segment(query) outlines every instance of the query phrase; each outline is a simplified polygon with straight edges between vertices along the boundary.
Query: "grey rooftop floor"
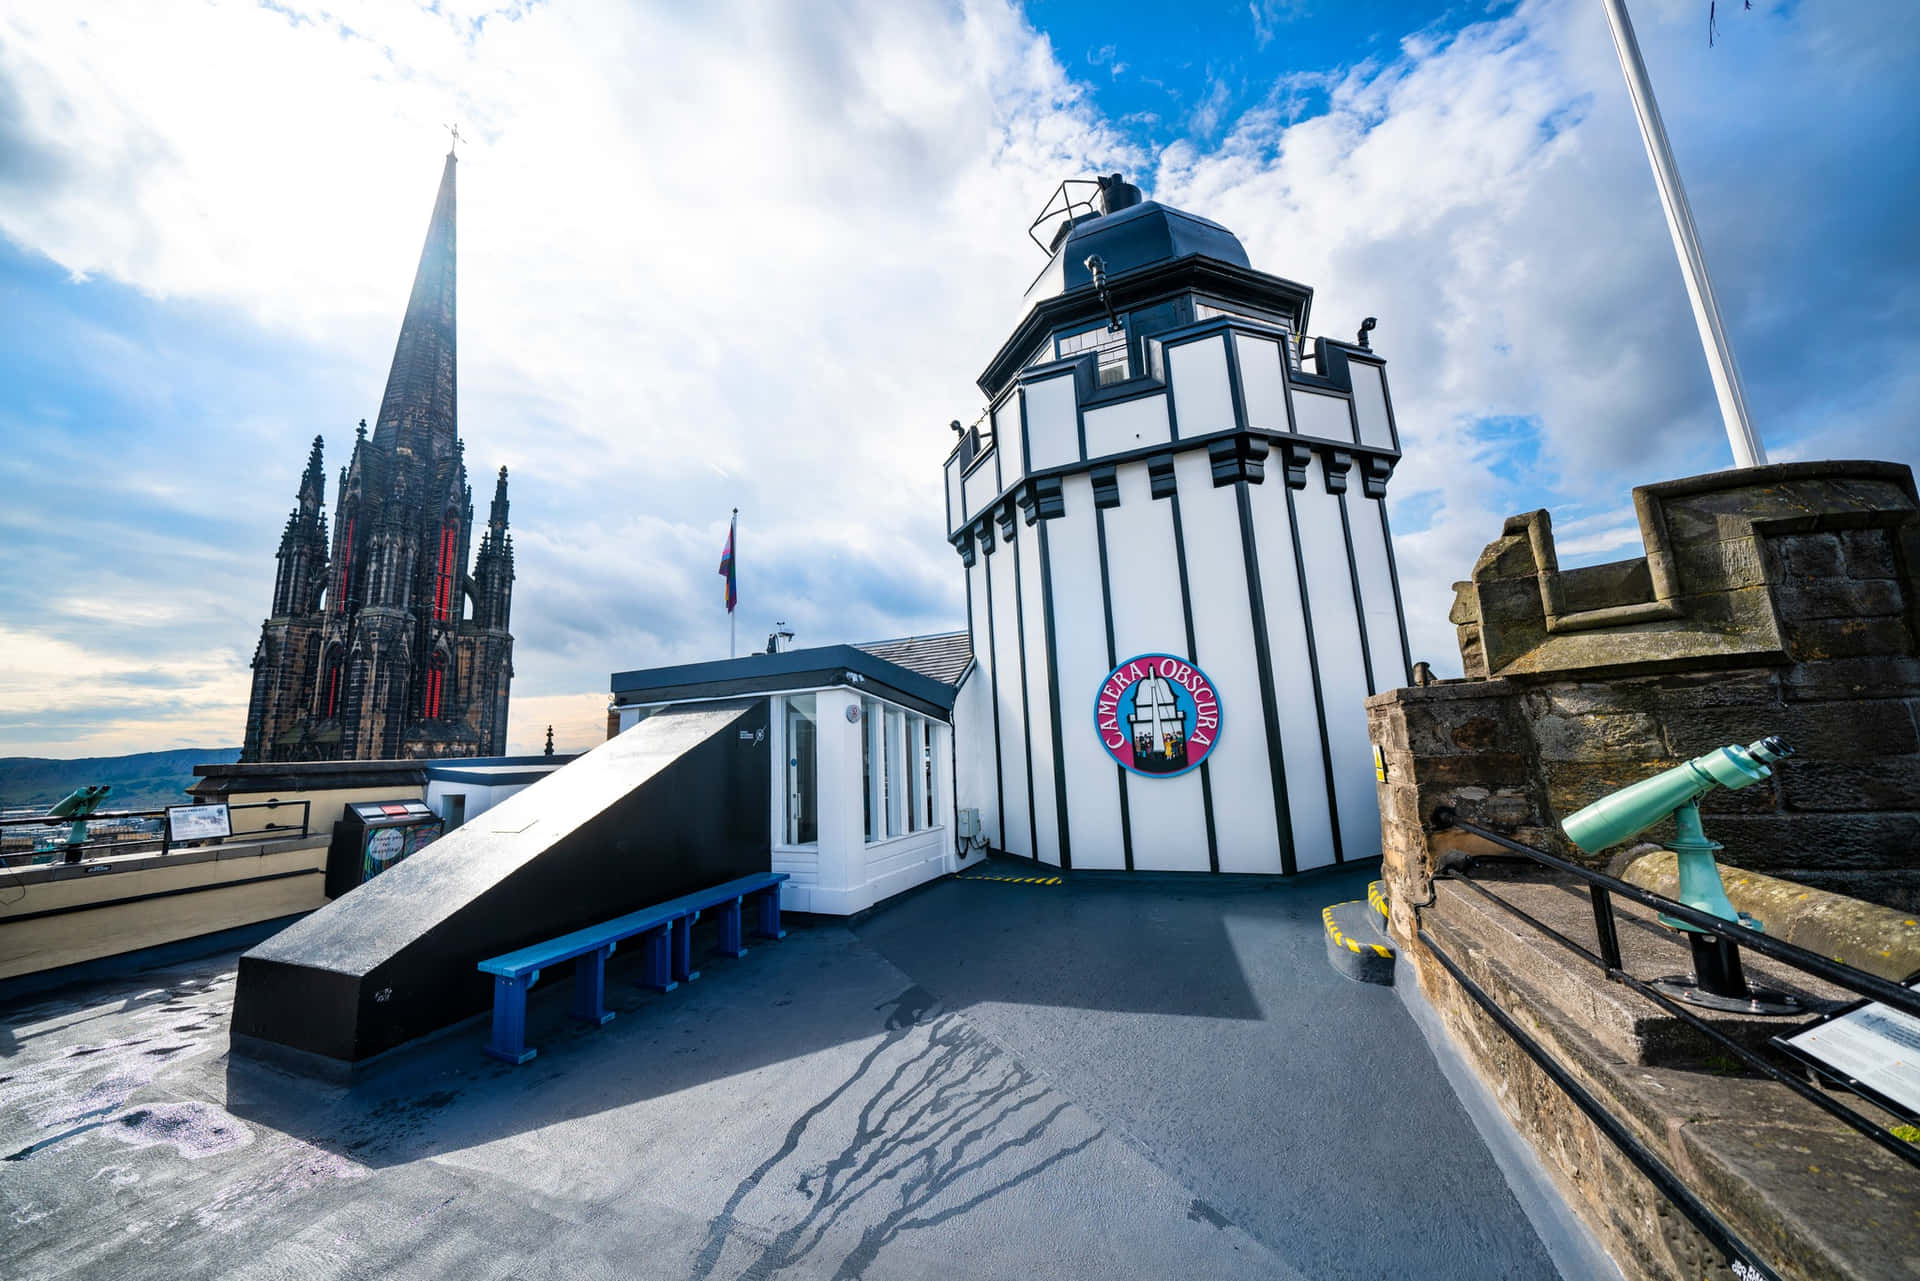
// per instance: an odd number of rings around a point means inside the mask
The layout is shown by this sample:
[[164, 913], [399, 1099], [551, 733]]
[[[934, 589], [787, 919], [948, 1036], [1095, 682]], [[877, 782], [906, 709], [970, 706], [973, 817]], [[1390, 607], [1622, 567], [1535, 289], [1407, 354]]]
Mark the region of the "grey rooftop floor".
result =
[[821, 1278], [1553, 1278], [1554, 1268], [1395, 994], [1337, 977], [1325, 961], [1319, 908], [1363, 893], [1372, 864], [1283, 882], [1076, 878], [1060, 886], [949, 879], [848, 924], [814, 920], [737, 961], [708, 958], [702, 979], [663, 997], [638, 991], [617, 956], [608, 978], [614, 1022], [591, 1031], [565, 1021], [566, 975], [533, 998], [529, 1036], [541, 1055], [517, 1070], [481, 1057], [477, 1025], [425, 1043], [353, 1088], [324, 1085], [225, 1054], [236, 954], [180, 963], [0, 1007], [0, 1276], [11, 1278]]

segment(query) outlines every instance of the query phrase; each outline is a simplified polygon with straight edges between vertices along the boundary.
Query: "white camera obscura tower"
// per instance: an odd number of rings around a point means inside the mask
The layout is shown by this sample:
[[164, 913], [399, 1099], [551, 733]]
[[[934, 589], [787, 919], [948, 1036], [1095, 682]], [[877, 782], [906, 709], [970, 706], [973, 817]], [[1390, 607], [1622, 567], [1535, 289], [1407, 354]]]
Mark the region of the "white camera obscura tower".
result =
[[1364, 698], [1408, 683], [1410, 663], [1384, 498], [1400, 450], [1382, 362], [1369, 345], [1370, 318], [1352, 342], [1303, 338], [1313, 294], [1308, 287], [1254, 269], [1237, 237], [1215, 222], [1154, 203], [1118, 176], [1064, 184], [1033, 227], [1050, 262], [1028, 291], [1024, 316], [979, 380], [991, 411], [962, 435], [944, 467], [949, 536], [965, 567], [973, 665], [954, 705], [956, 805], [976, 811], [991, 847], [1062, 867], [1285, 874], [1378, 854], [1380, 828]]

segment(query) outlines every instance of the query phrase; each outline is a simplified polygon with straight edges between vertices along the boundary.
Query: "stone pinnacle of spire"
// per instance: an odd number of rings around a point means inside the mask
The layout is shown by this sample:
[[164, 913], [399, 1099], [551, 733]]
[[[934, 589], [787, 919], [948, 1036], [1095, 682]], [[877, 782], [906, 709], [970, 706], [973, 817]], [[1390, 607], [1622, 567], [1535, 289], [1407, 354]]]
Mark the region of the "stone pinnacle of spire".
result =
[[375, 444], [407, 447], [417, 455], [443, 457], [450, 453], [457, 435], [455, 156], [448, 154], [374, 431]]
[[311, 448], [308, 464], [303, 474], [298, 497], [302, 505], [311, 504], [318, 505], [324, 502], [325, 475], [323, 461], [324, 441], [322, 436], [316, 435]]
[[508, 497], [508, 469], [503, 465], [499, 470], [495, 493], [490, 513], [489, 528], [495, 530], [504, 530], [508, 523], [509, 502]]

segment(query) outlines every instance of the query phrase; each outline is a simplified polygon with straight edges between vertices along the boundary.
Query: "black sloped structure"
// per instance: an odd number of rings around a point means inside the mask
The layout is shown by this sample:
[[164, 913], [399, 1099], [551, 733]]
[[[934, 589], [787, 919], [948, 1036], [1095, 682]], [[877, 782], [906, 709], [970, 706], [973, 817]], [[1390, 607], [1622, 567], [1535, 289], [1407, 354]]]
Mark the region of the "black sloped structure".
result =
[[771, 782], [765, 698], [667, 710], [649, 718], [251, 950], [240, 960], [232, 1025], [233, 1050], [286, 1060], [331, 1075], [488, 1007], [492, 982], [475, 969], [480, 960], [769, 866]]

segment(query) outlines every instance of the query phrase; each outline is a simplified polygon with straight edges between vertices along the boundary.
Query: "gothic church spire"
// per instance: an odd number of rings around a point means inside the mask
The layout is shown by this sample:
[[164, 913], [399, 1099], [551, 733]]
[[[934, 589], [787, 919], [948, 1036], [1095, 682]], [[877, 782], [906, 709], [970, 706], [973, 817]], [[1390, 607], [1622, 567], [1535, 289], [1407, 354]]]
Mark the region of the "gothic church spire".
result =
[[242, 759], [252, 761], [380, 759], [497, 755], [504, 749], [512, 668], [511, 595], [514, 571], [503, 474], [495, 496], [494, 523], [485, 531], [472, 573], [467, 572], [475, 514], [457, 423], [455, 333], [455, 158], [448, 154], [375, 428], [360, 420], [341, 478], [331, 540], [327, 532], [322, 446], [316, 441], [302, 478], [299, 501], [283, 535], [274, 601], [256, 652]]
[[455, 179], [456, 156], [449, 151], [374, 431], [374, 442], [389, 450], [403, 446], [419, 456], [443, 457], [452, 451], [457, 431]]

